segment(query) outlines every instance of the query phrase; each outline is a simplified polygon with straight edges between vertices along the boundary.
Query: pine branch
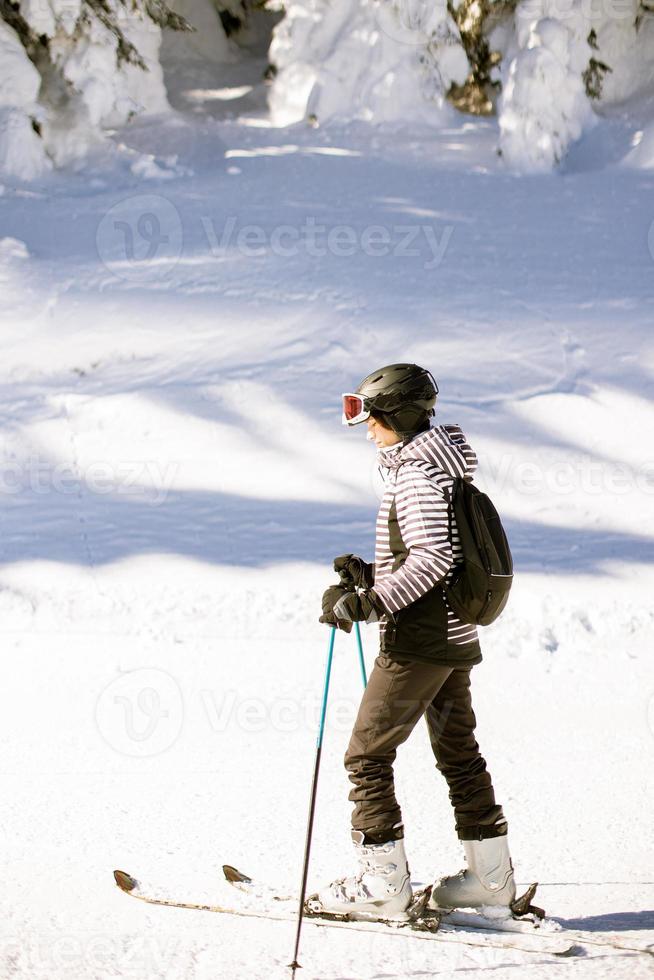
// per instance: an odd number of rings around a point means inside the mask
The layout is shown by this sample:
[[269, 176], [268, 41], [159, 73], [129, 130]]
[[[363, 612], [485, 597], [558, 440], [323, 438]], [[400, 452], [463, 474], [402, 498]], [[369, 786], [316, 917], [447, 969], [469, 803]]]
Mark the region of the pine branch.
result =
[[0, 0], [0, 19], [7, 23], [17, 34], [30, 60], [38, 67], [48, 49], [48, 40], [45, 35], [41, 36], [36, 35], [20, 12], [19, 4], [6, 0]]
[[587, 96], [594, 100], [600, 100], [602, 93], [602, 86], [605, 73], [612, 73], [613, 68], [591, 56], [588, 66], [582, 74], [582, 80], [584, 83]]
[[[590, 99], [599, 100], [602, 94], [602, 88], [604, 76], [608, 73], [612, 73], [613, 69], [605, 63], [594, 57], [594, 54], [590, 59], [587, 67], [581, 76], [585, 87], [586, 93]], [[596, 30], [592, 28], [587, 38], [587, 42], [592, 50], [599, 52], [599, 47]]]
[[653, 0], [640, 0], [640, 2], [634, 24], [636, 31], [639, 31], [642, 23], [647, 16], [654, 14], [654, 4]]
[[146, 13], [152, 21], [162, 28], [166, 28], [177, 31], [191, 32], [197, 30], [186, 19], [169, 8], [164, 0], [144, 0], [144, 8]]
[[117, 39], [117, 62], [119, 66], [124, 62], [136, 66], [144, 71], [148, 71], [147, 65], [136, 47], [127, 39], [114, 19], [114, 13], [109, 6], [106, 0], [85, 0], [85, 2], [99, 20]]

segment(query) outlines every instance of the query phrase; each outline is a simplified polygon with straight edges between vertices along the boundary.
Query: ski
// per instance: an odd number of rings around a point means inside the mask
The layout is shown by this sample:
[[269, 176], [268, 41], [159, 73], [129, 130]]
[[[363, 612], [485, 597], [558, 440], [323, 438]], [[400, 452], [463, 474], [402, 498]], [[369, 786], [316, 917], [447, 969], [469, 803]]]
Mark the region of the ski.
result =
[[[423, 921], [375, 920], [351, 920], [344, 917], [328, 917], [309, 913], [305, 920], [308, 924], [324, 928], [338, 928], [356, 932], [363, 932], [446, 943], [459, 943], [480, 948], [513, 949], [524, 952], [565, 956], [575, 955], [579, 951], [574, 941], [556, 934], [533, 935], [496, 932], [492, 930], [469, 934], [464, 932], [457, 926], [442, 926], [439, 915], [430, 916]], [[141, 889], [138, 880], [125, 872], [117, 870], [113, 872], [115, 881], [121, 890], [132, 897], [151, 905], [210, 912], [232, 916], [255, 918], [270, 921], [296, 922], [297, 912], [292, 897], [276, 898], [271, 888], [264, 890], [273, 907], [259, 908], [226, 904], [207, 904], [173, 899]], [[247, 891], [247, 883], [255, 884], [237, 871], [238, 879], [230, 879], [225, 869], [226, 879], [246, 893], [260, 898], [256, 891]], [[280, 907], [275, 910], [273, 902]], [[231, 872], [236, 870], [225, 866]]]
[[[587, 946], [610, 947], [616, 950], [648, 954], [654, 957], [654, 944], [639, 944], [637, 940], [625, 941], [613, 936], [596, 936], [577, 931], [568, 930], [553, 921], [546, 920], [544, 910], [532, 904], [537, 885], [533, 883], [523, 895], [516, 899], [511, 905], [516, 917], [493, 919], [471, 910], [457, 910], [435, 913], [439, 921], [438, 930], [440, 934], [446, 933], [461, 936], [461, 930], [477, 930], [485, 934], [509, 933], [533, 936], [537, 942], [548, 942], [554, 938], [569, 945], [566, 951], [554, 955], [576, 955], [575, 946], [582, 945]], [[265, 895], [268, 900], [283, 902], [297, 900], [287, 896], [281, 896], [269, 886], [259, 884], [230, 865], [223, 865], [223, 873], [227, 881], [238, 889], [257, 897]], [[418, 918], [425, 907], [431, 888], [416, 888], [411, 909]], [[305, 903], [305, 914], [310, 922], [315, 913]]]

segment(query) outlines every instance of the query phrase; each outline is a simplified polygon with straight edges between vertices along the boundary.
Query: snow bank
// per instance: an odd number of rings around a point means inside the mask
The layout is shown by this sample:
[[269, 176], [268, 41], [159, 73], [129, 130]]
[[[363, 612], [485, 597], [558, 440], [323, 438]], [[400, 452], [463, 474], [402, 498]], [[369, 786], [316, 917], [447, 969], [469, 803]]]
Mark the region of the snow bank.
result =
[[651, 124], [635, 134], [633, 148], [626, 156], [623, 162], [628, 165], [640, 169], [654, 169], [654, 123]]
[[21, 43], [14, 30], [0, 19], [0, 61], [2, 68], [0, 75], [0, 105], [7, 105], [31, 107], [36, 101], [40, 85], [40, 76], [36, 69], [29, 60]]
[[[46, 3], [29, 0], [21, 5], [21, 12], [34, 32], [48, 38], [51, 60], [63, 79], [72, 86], [74, 109], [79, 116], [85, 113], [91, 127], [121, 124], [136, 112], [160, 112], [168, 107], [159, 60], [160, 28], [148, 18], [138, 4], [123, 5], [109, 0], [106, 5], [109, 16], [118, 24], [128, 42], [132, 43], [145, 62], [146, 71], [122, 61], [117, 67], [118, 38], [113, 31], [90, 13], [88, 5], [82, 9], [81, 0], [50, 0]], [[45, 79], [42, 101], [47, 104], [58, 93], [51, 91], [58, 81]]]
[[40, 75], [27, 56], [16, 33], [0, 20], [0, 133], [0, 174], [31, 179], [42, 173], [49, 165], [42, 143], [33, 126], [33, 121], [41, 115], [36, 104], [41, 82]]
[[90, 24], [81, 38], [69, 38], [58, 35], [51, 43], [51, 50], [66, 79], [73, 85], [87, 114], [91, 127], [120, 125], [137, 113], [163, 112], [168, 107], [158, 57], [160, 42], [160, 29], [145, 19], [135, 19], [125, 26], [125, 34], [145, 60], [147, 72], [125, 62], [116, 70], [116, 39], [110, 31], [98, 22]]
[[[591, 50], [587, 40], [588, 30], [583, 17], [567, 18], [565, 23], [547, 15], [530, 23], [518, 7], [516, 37], [518, 52], [509, 63], [503, 85], [503, 94], [499, 104], [500, 148], [507, 165], [514, 170], [524, 172], [545, 172], [551, 170], [562, 158], [571, 142], [578, 139], [586, 127], [592, 126], [594, 119], [591, 104], [586, 93], [582, 75], [589, 61]], [[533, 4], [529, 4], [529, 13], [533, 13]]]
[[609, 106], [618, 105], [631, 98], [654, 91], [654, 16], [644, 16], [637, 31], [634, 25], [639, 12], [639, 0], [624, 0], [620, 5], [620, 17], [595, 18], [592, 24], [597, 36], [595, 57], [609, 66], [611, 71], [603, 75], [601, 104]]
[[159, 56], [161, 30], [136, 6], [107, 3], [107, 9], [119, 24], [127, 40], [132, 43], [145, 62], [146, 71], [124, 62], [117, 66], [118, 37], [85, 6], [82, 12], [80, 0], [23, 1], [20, 12], [30, 28], [38, 35], [48, 39], [51, 64], [40, 73], [28, 57], [17, 34], [0, 19], [0, 174], [31, 180], [50, 167], [52, 161], [59, 165], [76, 161], [86, 153], [91, 145], [101, 139], [103, 127], [122, 125], [135, 114], [163, 112], [168, 108]]
[[[313, 116], [318, 120], [359, 118], [374, 122], [418, 120], [439, 124], [446, 110], [445, 95], [453, 83], [464, 83], [470, 69], [458, 32], [443, 0], [428, 6], [418, 0], [380, 2], [376, 0], [345, 0], [336, 4], [323, 0], [288, 0], [284, 18], [275, 29], [270, 56], [278, 71], [268, 98], [274, 123], [285, 125]], [[596, 124], [602, 109], [654, 90], [654, 20], [633, 0], [617, 5], [590, 5], [580, 0], [562, 6], [558, 0], [520, 0], [513, 14], [502, 18], [489, 36], [490, 49], [501, 52], [502, 93], [498, 104], [500, 149], [508, 168], [521, 173], [549, 172], [562, 160], [571, 144]]]
[[[285, 15], [275, 30], [269, 57], [279, 71], [271, 87], [269, 102], [274, 123], [285, 125], [313, 116], [318, 120], [359, 118], [374, 122], [417, 120], [439, 124], [448, 108], [444, 98], [452, 83], [463, 83], [471, 70], [458, 31], [443, 0], [429, 6], [416, 0], [380, 2], [376, 0], [344, 0], [336, 4], [323, 0], [290, 0], [284, 7]], [[648, 16], [635, 28], [639, 0], [627, 0], [618, 10], [577, 0], [563, 6], [556, 0], [521, 0], [512, 15], [504, 16], [489, 35], [490, 48], [501, 52], [502, 93], [498, 105], [501, 153], [510, 169], [521, 172], [548, 172], [562, 159], [570, 145], [595, 123], [595, 110], [654, 89], [654, 19]], [[599, 83], [599, 96], [595, 98], [592, 80]]]
[[84, 156], [90, 147], [99, 140], [105, 127], [122, 125], [135, 115], [163, 112], [168, 106], [159, 59], [161, 29], [133, 9], [121, 24], [124, 34], [140, 53], [147, 67], [146, 71], [126, 63], [117, 68], [117, 40], [114, 34], [96, 19], [78, 23], [74, 33], [69, 35], [60, 24], [50, 43], [51, 54], [64, 79], [71, 84], [74, 95], [64, 111], [49, 114], [44, 125], [44, 137], [50, 154], [58, 166], [73, 162]]
[[50, 161], [46, 155], [43, 143], [33, 127], [32, 119], [23, 109], [11, 107], [0, 108], [0, 175], [18, 177], [25, 180], [31, 180], [39, 176], [50, 167]]
[[[147, 14], [146, 0], [126, 4], [118, 0], [103, 0], [100, 18], [91, 4], [80, 0], [21, 0], [20, 12], [33, 33], [47, 40], [40, 71], [31, 63], [17, 34], [0, 19], [0, 174], [30, 179], [52, 165], [75, 165], [85, 158], [91, 148], [104, 139], [105, 129], [121, 127], [137, 115], [165, 114], [169, 109], [162, 64], [162, 41], [167, 64], [177, 76], [183, 72], [199, 75], [199, 66], [236, 61], [236, 50], [225, 35], [216, 6], [209, 0], [172, 0], [169, 8], [187, 20], [195, 31], [181, 32], [166, 29], [164, 39], [160, 28]], [[120, 42], [115, 27], [145, 63], [145, 69], [118, 56]], [[32, 126], [32, 119], [38, 119], [38, 134]]]
[[12, 314], [16, 307], [20, 306], [23, 289], [23, 267], [29, 258], [29, 252], [24, 242], [10, 237], [0, 238], [0, 294], [3, 300], [0, 321], [5, 326], [16, 326]]
[[[498, 30], [492, 38], [492, 46], [498, 45], [503, 54], [502, 71], [503, 93], [499, 103], [500, 147], [505, 160], [511, 169], [522, 172], [540, 172], [550, 170], [562, 159], [570, 145], [595, 123], [606, 107], [619, 106], [629, 99], [654, 91], [654, 19], [646, 16], [636, 29], [635, 24], [639, 9], [638, 0], [628, 0], [618, 8], [604, 5], [589, 5], [577, 0], [563, 8], [556, 0], [523, 0], [516, 8], [512, 31]], [[592, 80], [588, 87], [586, 80], [589, 72]], [[587, 93], [595, 88], [592, 99]]]
[[225, 33], [215, 4], [209, 0], [174, 0], [169, 5], [174, 11], [184, 17], [195, 30], [191, 33], [165, 30], [162, 48], [162, 58], [165, 63], [183, 64], [189, 62], [228, 63], [235, 60], [235, 55]]
[[464, 82], [468, 71], [468, 63], [445, 2], [440, 0], [428, 9], [422, 4], [381, 4], [372, 0], [350, 0], [336, 4], [321, 0], [292, 0], [284, 6], [285, 15], [274, 31], [269, 57], [279, 71], [271, 88], [269, 103], [274, 123], [284, 126], [313, 115], [321, 122], [333, 118], [347, 119], [358, 118], [374, 122], [414, 120], [437, 121], [444, 107], [444, 95], [453, 81]]

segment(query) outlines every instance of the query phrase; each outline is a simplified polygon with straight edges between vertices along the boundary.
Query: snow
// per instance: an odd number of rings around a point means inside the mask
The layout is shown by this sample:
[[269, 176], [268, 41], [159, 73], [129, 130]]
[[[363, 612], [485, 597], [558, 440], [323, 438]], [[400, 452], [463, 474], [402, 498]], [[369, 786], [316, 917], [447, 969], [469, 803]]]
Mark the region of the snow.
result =
[[49, 166], [42, 144], [33, 128], [32, 119], [39, 118], [41, 114], [36, 105], [40, 84], [40, 75], [27, 56], [15, 32], [0, 20], [0, 61], [2, 68], [0, 75], [0, 174], [30, 180], [41, 175]]
[[[619, 8], [575, 3], [563, 7], [552, 0], [524, 0], [516, 6], [515, 21], [510, 27], [504, 21], [492, 35], [492, 46], [502, 52], [501, 73], [503, 88], [498, 107], [500, 130], [500, 148], [509, 168], [515, 172], [536, 173], [551, 170], [565, 158], [571, 147], [603, 117], [615, 110], [628, 114], [629, 101], [651, 95], [654, 78], [654, 22], [646, 15], [637, 30], [634, 25], [640, 10], [637, 0], [629, 0]], [[588, 97], [582, 76], [592, 59], [607, 68], [601, 72], [601, 97], [595, 100]]]
[[[135, 7], [118, 6], [121, 29], [140, 53], [146, 66], [145, 71], [125, 63], [116, 65], [117, 38], [96, 16], [87, 12], [81, 17], [78, 0], [52, 0], [36, 3], [26, 0], [20, 7], [22, 16], [36, 34], [48, 39], [48, 51], [54, 67], [40, 73], [28, 57], [16, 34], [3, 20], [0, 24], [0, 175], [31, 181], [52, 167], [74, 167], [85, 163], [105, 138], [104, 129], [122, 125], [135, 115], [164, 114], [170, 110], [166, 94], [159, 54], [161, 30]], [[38, 136], [32, 123], [38, 123]]]
[[587, 26], [580, 16], [574, 25], [546, 16], [529, 24], [518, 21], [517, 37], [519, 51], [507, 67], [499, 109], [500, 147], [507, 164], [511, 170], [534, 173], [551, 171], [564, 157], [569, 146], [595, 121], [582, 78], [582, 73], [589, 60], [591, 50], [586, 40]]
[[[632, 144], [633, 148], [627, 155], [625, 159], [626, 163], [633, 167], [648, 170], [654, 169], [654, 123], [651, 123], [643, 129], [636, 132], [632, 138]], [[654, 236], [651, 240], [652, 245], [654, 245]]]
[[17, 177], [29, 181], [39, 176], [49, 169], [51, 163], [45, 155], [42, 143], [34, 130], [31, 119], [23, 109], [0, 107], [0, 173], [7, 177]]
[[[517, 577], [506, 613], [480, 635], [485, 659], [473, 676], [479, 740], [510, 823], [510, 843], [520, 885], [539, 880], [538, 902], [565, 925], [651, 943], [654, 690], [652, 682], [652, 346], [653, 174], [629, 155], [649, 137], [647, 106], [626, 120], [600, 119], [559, 174], [512, 178], [497, 155], [498, 122], [452, 115], [444, 126], [271, 126], [259, 61], [240, 60], [203, 77], [167, 76], [169, 99], [178, 109], [117, 130], [113, 155], [93, 154], [85, 170], [44, 174], [28, 185], [5, 178], [0, 203], [0, 561], [0, 603], [5, 671], [0, 693], [0, 820], [3, 827], [0, 974], [20, 980], [100, 980], [112, 976], [160, 980], [288, 977], [294, 927], [147, 907], [119, 893], [110, 872], [117, 867], [192, 898], [215, 894], [223, 861], [292, 892], [298, 888], [328, 631], [316, 621], [334, 556], [350, 550], [371, 558], [376, 505], [372, 448], [362, 431], [341, 428], [339, 397], [376, 366], [405, 358], [429, 366], [440, 384], [437, 422], [459, 422], [481, 459], [477, 483], [491, 494], [507, 524]], [[611, 978], [651, 977], [651, 957], [597, 947], [572, 960], [306, 929], [300, 956], [306, 978], [450, 975]], [[321, 774], [309, 886], [351, 870], [348, 783], [341, 762], [361, 691], [354, 639], [338, 634]], [[447, 795], [421, 726], [398, 753], [397, 780], [413, 877], [422, 882], [462, 866]], [[375, 626], [362, 631], [369, 668], [375, 653]]]
[[[77, 0], [20, 0], [19, 11], [27, 26], [48, 45], [36, 70], [14, 32], [3, 21], [0, 31], [0, 134], [0, 174], [30, 181], [51, 167], [75, 170], [89, 165], [102, 152], [111, 157], [107, 136], [137, 117], [170, 115], [171, 107], [207, 109], [209, 100], [241, 101], [259, 87], [265, 70], [270, 123], [283, 128], [300, 122], [320, 126], [364, 120], [374, 126], [420, 125], [438, 132], [459, 124], [447, 95], [470, 79], [471, 66], [450, 6], [443, 0], [427, 5], [417, 0], [295, 0], [247, 7], [249, 21], [236, 40], [226, 36], [216, 5], [209, 0], [174, 0], [173, 9], [191, 24], [192, 32], [162, 31], [147, 15], [148, 5], [110, 0], [94, 8]], [[641, 0], [625, 0], [618, 11], [576, 2], [562, 8], [556, 0], [523, 0], [489, 15], [490, 49], [501, 57], [490, 76], [501, 85], [496, 149], [509, 173], [542, 174], [565, 165], [568, 156], [601, 117], [614, 113], [627, 120], [633, 103], [651, 96], [654, 80], [654, 20]], [[262, 72], [240, 97], [243, 86], [224, 83], [238, 79], [244, 61], [253, 66], [256, 59]], [[145, 70], [119, 56], [118, 29], [145, 64]], [[143, 175], [160, 180], [161, 171], [142, 163]], [[233, 0], [232, 16], [243, 13], [238, 0]], [[174, 100], [183, 89], [185, 106]], [[259, 92], [248, 101], [257, 106]]]
[[[283, 127], [307, 118], [321, 125], [361, 118], [375, 125], [421, 122], [434, 129], [449, 126], [452, 112], [444, 97], [453, 83], [462, 85], [471, 70], [454, 22], [445, 3], [425, 5], [414, 1], [381, 3], [374, 0], [334, 4], [321, 0], [291, 0], [274, 33], [269, 57], [279, 70], [271, 86], [269, 100], [272, 122]], [[501, 17], [491, 34], [490, 49], [502, 53], [501, 69], [492, 75], [503, 83], [497, 107], [499, 119], [498, 148], [509, 172], [538, 174], [556, 169], [570, 150], [597, 123], [597, 116], [651, 92], [654, 84], [654, 21], [632, 0], [619, 9], [577, 2], [563, 6], [555, 0], [522, 0], [511, 17]], [[590, 98], [584, 78], [592, 58], [603, 66], [601, 99]], [[634, 26], [638, 15], [643, 19], [637, 30]]]
[[217, 9], [209, 0], [176, 0], [169, 5], [174, 11], [184, 17], [193, 28], [193, 32], [181, 32], [169, 30], [164, 31], [163, 50], [164, 57], [168, 62], [175, 60], [185, 66], [189, 61], [214, 64], [227, 63], [235, 60], [235, 54], [223, 29]]
[[36, 69], [27, 57], [17, 35], [4, 21], [0, 21], [0, 51], [2, 58], [3, 70], [0, 76], [0, 106], [31, 106], [36, 100], [40, 84], [40, 78]]
[[616, 105], [623, 108], [626, 101], [638, 95], [651, 94], [654, 77], [654, 20], [648, 15], [643, 16], [637, 31], [631, 28], [639, 13], [639, 4], [634, 0], [630, 0], [621, 7], [619, 17], [607, 16], [608, 11], [603, 11], [593, 19], [597, 35], [598, 50], [595, 55], [613, 70], [605, 74], [602, 87], [603, 103], [609, 106]]
[[74, 33], [82, 10], [82, 0], [40, 0], [20, 0], [20, 11], [29, 26], [36, 35], [44, 35], [50, 38], [54, 38], [59, 29], [70, 38]]
[[123, 29], [127, 37], [141, 53], [147, 67], [147, 72], [126, 64], [116, 67], [117, 39], [98, 19], [86, 20], [73, 38], [60, 31], [50, 41], [51, 56], [66, 80], [73, 88], [75, 95], [62, 119], [62, 113], [49, 113], [44, 128], [44, 137], [48, 151], [58, 166], [66, 166], [82, 160], [102, 137], [103, 128], [123, 124], [136, 114], [163, 113], [169, 108], [163, 80], [163, 72], [159, 62], [160, 29], [141, 15], [135, 13], [126, 17]]
[[285, 15], [275, 29], [269, 57], [279, 70], [271, 87], [269, 102], [273, 121], [281, 127], [314, 115], [321, 124], [332, 119], [364, 119], [377, 123], [410, 119], [438, 124], [451, 113], [443, 104], [443, 95], [453, 80], [464, 81], [468, 71], [467, 62], [460, 41], [454, 42], [448, 28], [452, 23], [445, 2], [426, 7], [422, 4], [381, 4], [374, 0], [354, 0], [334, 5], [326, 0], [293, 0], [284, 5]]

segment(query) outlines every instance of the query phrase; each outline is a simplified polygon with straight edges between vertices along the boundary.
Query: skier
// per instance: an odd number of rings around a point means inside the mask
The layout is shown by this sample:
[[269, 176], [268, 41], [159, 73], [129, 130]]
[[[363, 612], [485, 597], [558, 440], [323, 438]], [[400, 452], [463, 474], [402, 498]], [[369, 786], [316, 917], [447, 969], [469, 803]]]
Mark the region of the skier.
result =
[[324, 592], [320, 621], [350, 632], [354, 621], [379, 622], [380, 650], [363, 697], [344, 761], [353, 787], [348, 798], [354, 803], [351, 828], [359, 872], [329, 884], [308, 901], [314, 910], [363, 918], [404, 918], [412, 897], [401, 813], [394, 791], [393, 766], [398, 746], [404, 742], [424, 714], [437, 767], [447, 780], [457, 833], [464, 847], [468, 868], [435, 882], [429, 905], [445, 910], [464, 907], [509, 906], [516, 894], [507, 838], [507, 821], [495, 798], [491, 778], [474, 736], [476, 722], [470, 695], [470, 671], [482, 658], [476, 626], [459, 621], [448, 606], [441, 584], [450, 580], [454, 563], [462, 554], [454, 520], [449, 540], [447, 498], [455, 477], [471, 478], [478, 461], [458, 424], [430, 426], [439, 389], [429, 371], [414, 364], [400, 363], [381, 368], [364, 379], [354, 393], [343, 394], [343, 423], [352, 426], [367, 422], [368, 436], [378, 446], [377, 464], [383, 490], [377, 520], [374, 564], [350, 553], [333, 560], [341, 581]]

